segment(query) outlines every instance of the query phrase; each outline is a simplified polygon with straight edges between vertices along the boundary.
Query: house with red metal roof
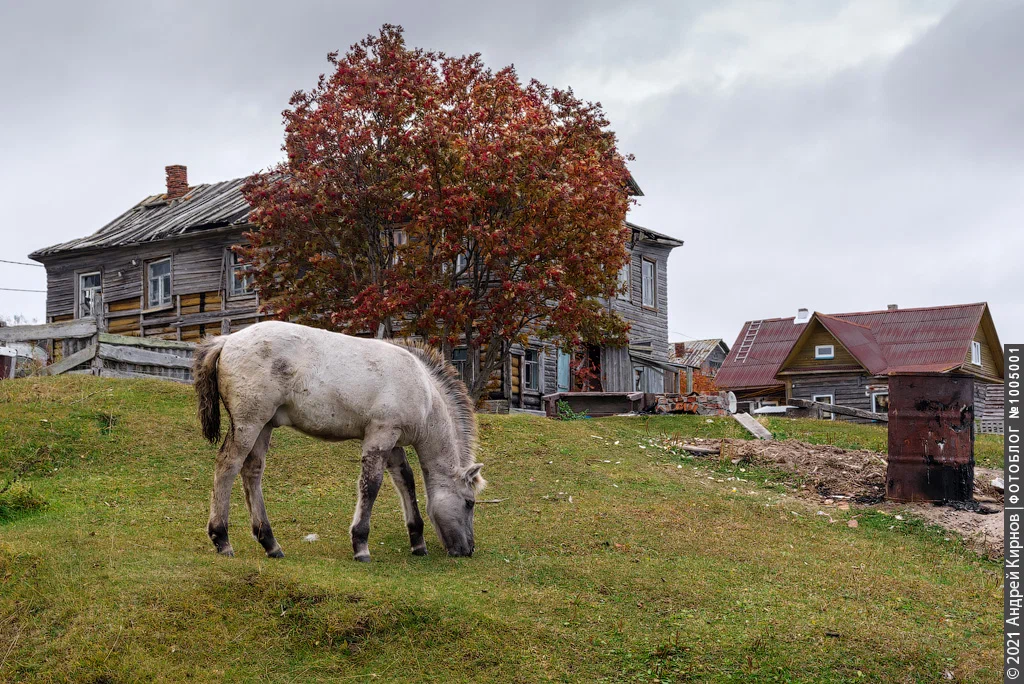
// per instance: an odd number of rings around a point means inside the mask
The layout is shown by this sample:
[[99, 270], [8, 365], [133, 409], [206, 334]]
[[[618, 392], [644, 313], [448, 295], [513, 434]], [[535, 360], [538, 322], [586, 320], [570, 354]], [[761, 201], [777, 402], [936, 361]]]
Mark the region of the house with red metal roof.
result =
[[716, 385], [735, 393], [743, 411], [763, 406], [784, 404], [789, 399], [806, 399], [884, 413], [888, 407], [888, 376], [905, 373], [961, 373], [975, 376], [976, 417], [984, 419], [987, 405], [994, 403], [1004, 381], [1002, 348], [987, 303], [904, 309], [892, 305], [886, 310], [836, 314], [824, 314], [801, 309], [796, 317], [747, 321], [716, 377]]

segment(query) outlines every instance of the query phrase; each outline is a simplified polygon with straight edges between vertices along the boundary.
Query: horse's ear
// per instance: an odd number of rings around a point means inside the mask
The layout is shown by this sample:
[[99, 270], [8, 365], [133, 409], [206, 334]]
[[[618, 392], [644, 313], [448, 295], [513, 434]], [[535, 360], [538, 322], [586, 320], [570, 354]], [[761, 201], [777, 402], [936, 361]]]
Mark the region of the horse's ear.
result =
[[477, 492], [481, 491], [486, 486], [486, 482], [480, 474], [483, 464], [481, 463], [474, 463], [465, 470], [463, 474], [463, 477], [466, 483]]

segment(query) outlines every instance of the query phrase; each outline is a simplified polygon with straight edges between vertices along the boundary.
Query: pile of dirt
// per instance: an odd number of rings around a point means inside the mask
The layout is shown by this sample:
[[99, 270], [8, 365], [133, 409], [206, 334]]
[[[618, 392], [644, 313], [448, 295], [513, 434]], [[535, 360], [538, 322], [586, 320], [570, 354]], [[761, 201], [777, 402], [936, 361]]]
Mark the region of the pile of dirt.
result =
[[[884, 501], [887, 462], [884, 454], [863, 450], [847, 450], [832, 446], [811, 444], [794, 440], [776, 441], [744, 440], [699, 440], [685, 440], [686, 445], [697, 445], [707, 451], [718, 449], [719, 453], [707, 457], [728, 460], [735, 464], [748, 462], [758, 466], [780, 470], [793, 476], [784, 482], [793, 488], [793, 495], [811, 500], [820, 505], [882, 505], [883, 509], [904, 509], [962, 536], [970, 546], [980, 553], [998, 558], [1003, 552], [1003, 511], [1002, 492], [991, 484], [993, 479], [1002, 475], [999, 471], [983, 468], [975, 468], [974, 502], [968, 505], [896, 504]], [[672, 440], [667, 446], [679, 448], [685, 444], [682, 440]]]
[[763, 467], [774, 467], [797, 475], [799, 479], [798, 489], [813, 493], [823, 498], [837, 498], [848, 499], [855, 503], [874, 504], [884, 500], [886, 463], [882, 456], [874, 452], [863, 450], [850, 451], [827, 445], [814, 445], [794, 440], [770, 441], [723, 440], [724, 458], [741, 459]]

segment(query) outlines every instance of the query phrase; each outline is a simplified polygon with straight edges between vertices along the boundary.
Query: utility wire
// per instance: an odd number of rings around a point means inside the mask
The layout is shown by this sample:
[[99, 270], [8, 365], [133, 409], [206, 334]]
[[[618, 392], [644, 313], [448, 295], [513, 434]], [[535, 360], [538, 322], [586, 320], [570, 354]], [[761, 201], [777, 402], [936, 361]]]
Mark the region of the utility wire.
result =
[[23, 262], [0, 259], [0, 263], [4, 263], [18, 265], [38, 267], [43, 267], [43, 265], [34, 263]]
[[28, 292], [42, 293], [46, 293], [46, 290], [25, 289], [11, 288], [6, 288], [0, 287], [0, 291]]

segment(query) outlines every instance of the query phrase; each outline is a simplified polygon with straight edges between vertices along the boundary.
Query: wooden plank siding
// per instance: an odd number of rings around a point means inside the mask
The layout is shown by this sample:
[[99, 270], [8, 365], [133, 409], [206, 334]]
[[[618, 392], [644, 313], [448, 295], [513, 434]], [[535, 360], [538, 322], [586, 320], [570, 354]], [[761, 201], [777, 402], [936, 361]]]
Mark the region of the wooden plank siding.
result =
[[[834, 404], [868, 411], [872, 410], [870, 386], [887, 386], [889, 379], [875, 377], [865, 373], [830, 373], [819, 375], [805, 375], [793, 377], [790, 392], [791, 397], [799, 399], [812, 400], [815, 395], [832, 395]], [[861, 418], [836, 415], [836, 419], [850, 420], [854, 422], [872, 422]]]
[[[650, 343], [652, 357], [667, 361], [670, 357], [670, 347], [668, 339], [668, 258], [672, 247], [641, 241], [636, 242], [630, 251], [630, 266], [629, 291], [626, 298], [617, 297], [610, 302], [610, 308], [630, 324], [629, 339], [630, 344]], [[603, 390], [607, 392], [622, 392], [634, 390], [634, 376], [631, 361], [625, 348], [618, 349], [605, 347], [602, 351], [601, 357]], [[642, 306], [642, 263], [644, 259], [655, 263], [656, 306], [652, 308]], [[675, 390], [664, 386], [664, 373], [657, 369], [650, 369], [645, 378], [645, 386], [642, 391], [656, 393]]]
[[[260, 319], [256, 295], [232, 297], [228, 294], [227, 257], [229, 248], [243, 241], [242, 234], [247, 226], [228, 231], [219, 230], [211, 234], [199, 232], [161, 241], [52, 257], [46, 264], [48, 282], [47, 295], [47, 319], [53, 321], [77, 317], [77, 288], [80, 273], [101, 271], [106, 330], [128, 336], [156, 337], [169, 340], [186, 339], [194, 341], [205, 335], [238, 330]], [[171, 305], [152, 310], [145, 308], [145, 263], [169, 256], [171, 260]]]
[[[788, 371], [794, 372], [830, 368], [861, 368], [861, 364], [857, 360], [819, 321], [815, 320], [810, 324], [814, 327], [807, 335], [803, 345], [794, 352], [795, 356], [789, 364], [782, 367], [779, 372]], [[832, 345], [834, 349], [834, 359], [815, 359], [815, 347], [821, 345]]]
[[973, 338], [974, 341], [980, 342], [981, 346], [981, 366], [974, 365], [971, 361], [972, 357], [970, 348], [966, 353], [963, 367], [963, 370], [973, 374], [979, 374], [989, 378], [1002, 378], [1002, 368], [998, 367], [992, 352], [991, 343], [982, 325], [979, 326]]

